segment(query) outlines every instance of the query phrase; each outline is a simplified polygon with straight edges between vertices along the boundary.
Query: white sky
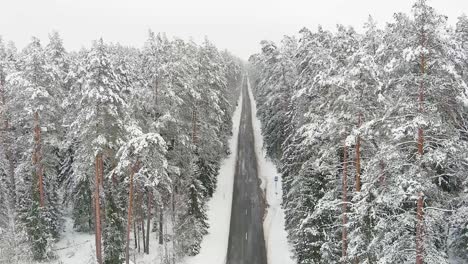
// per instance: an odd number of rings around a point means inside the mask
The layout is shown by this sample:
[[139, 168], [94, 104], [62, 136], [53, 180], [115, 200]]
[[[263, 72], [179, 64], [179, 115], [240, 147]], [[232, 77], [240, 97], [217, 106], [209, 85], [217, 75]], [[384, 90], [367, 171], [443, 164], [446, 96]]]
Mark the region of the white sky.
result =
[[[228, 1], [224, 0], [0, 0], [0, 34], [6, 40], [12, 40], [22, 49], [30, 40], [31, 36], [36, 36], [46, 42], [48, 33], [54, 30], [59, 31], [68, 50], [76, 50], [83, 46], [89, 46], [92, 40], [102, 37], [106, 41], [141, 47], [147, 38], [148, 29], [158, 32], [165, 32], [170, 36], [177, 36], [186, 39], [191, 37], [198, 42], [206, 36], [220, 48], [228, 50], [244, 59], [259, 50], [259, 42], [264, 39], [278, 41], [285, 35], [295, 34], [304, 26], [315, 30], [318, 23], [329, 29], [334, 29], [337, 23], [354, 26], [357, 30], [361, 29], [369, 14], [373, 15], [381, 27], [392, 18], [393, 13], [401, 11], [409, 13], [414, 0], [232, 0]], [[454, 24], [457, 17], [464, 13], [468, 13], [468, 0], [431, 0], [430, 4], [436, 8], [438, 12], [449, 16], [449, 24]]]

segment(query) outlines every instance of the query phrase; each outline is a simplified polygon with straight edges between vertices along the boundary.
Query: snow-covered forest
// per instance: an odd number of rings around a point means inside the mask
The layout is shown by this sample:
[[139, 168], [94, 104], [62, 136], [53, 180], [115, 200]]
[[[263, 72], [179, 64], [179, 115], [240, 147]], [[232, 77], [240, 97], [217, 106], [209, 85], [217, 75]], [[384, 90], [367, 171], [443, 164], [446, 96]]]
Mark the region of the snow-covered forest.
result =
[[[149, 254], [150, 245], [159, 244], [164, 263], [174, 263], [184, 256], [198, 254], [203, 236], [207, 233], [206, 203], [214, 191], [221, 159], [229, 153], [227, 144], [231, 131], [231, 117], [239, 95], [242, 78], [241, 61], [227, 52], [218, 50], [206, 39], [201, 45], [175, 38], [170, 40], [164, 35], [150, 32], [144, 47], [140, 49], [106, 43], [101, 39], [94, 42], [91, 48], [73, 52], [67, 52], [58, 33], [52, 33], [45, 44], [34, 38], [25, 48], [18, 51], [13, 43], [0, 42], [1, 149], [0, 154], [0, 263], [29, 263], [33, 261], [52, 261], [57, 259], [55, 242], [61, 239], [66, 220], [72, 222], [73, 230], [83, 233], [95, 234], [97, 244], [94, 256], [87, 256], [76, 263], [122, 263], [129, 252], [129, 237], [132, 241], [131, 248]], [[157, 240], [150, 239], [150, 234], [156, 234]]]
[[417, 0], [410, 14], [396, 13], [392, 22], [379, 27], [370, 16], [362, 34], [352, 28], [340, 25], [332, 32], [319, 28], [313, 31], [305, 28], [300, 31], [300, 37], [286, 36], [279, 45], [267, 40], [261, 43], [261, 52], [250, 57], [251, 73], [266, 150], [269, 156], [278, 166], [283, 178], [283, 204], [289, 241], [293, 244], [297, 264], [334, 263], [468, 263], [468, 158], [468, 93], [468, 17], [459, 17], [455, 28], [448, 26], [446, 17], [439, 14], [424, 0]]
[[[259, 52], [244, 61], [206, 39], [198, 42], [149, 31], [136, 47], [105, 41], [106, 35], [79, 50], [67, 50], [61, 34], [52, 30], [47, 41], [33, 36], [28, 44], [20, 47], [0, 36], [0, 264], [293, 264], [468, 264], [468, 17], [448, 18], [433, 8], [428, 0], [414, 0], [410, 13], [395, 13], [390, 22], [379, 22], [370, 15], [361, 29], [339, 24], [332, 30], [321, 27], [291, 32], [279, 42], [264, 40], [256, 44]], [[224, 34], [242, 23], [218, 23], [224, 16], [213, 11], [219, 31]], [[196, 16], [187, 16], [190, 23], [202, 27]], [[186, 16], [178, 6], [172, 12]], [[208, 21], [214, 17], [199, 15]]]

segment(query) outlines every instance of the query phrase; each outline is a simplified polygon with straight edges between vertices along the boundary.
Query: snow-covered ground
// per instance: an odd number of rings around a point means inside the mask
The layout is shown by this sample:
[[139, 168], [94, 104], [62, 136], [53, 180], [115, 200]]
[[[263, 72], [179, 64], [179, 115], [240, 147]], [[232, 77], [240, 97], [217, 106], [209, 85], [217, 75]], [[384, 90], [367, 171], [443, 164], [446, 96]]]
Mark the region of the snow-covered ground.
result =
[[282, 194], [281, 176], [277, 171], [276, 167], [265, 155], [263, 148], [263, 138], [261, 132], [261, 125], [260, 121], [256, 116], [256, 103], [250, 87], [250, 82], [248, 79], [248, 87], [252, 108], [252, 115], [255, 143], [255, 151], [257, 156], [258, 168], [258, 174], [261, 180], [261, 188], [265, 194], [267, 205], [267, 211], [264, 222], [265, 243], [267, 248], [267, 258], [269, 264], [293, 264], [295, 263], [292, 257], [292, 250], [287, 240], [287, 234], [285, 230], [284, 210], [281, 207], [282, 199], [281, 192]]
[[56, 245], [55, 253], [58, 255], [57, 263], [71, 264], [86, 263], [94, 263], [95, 257], [95, 238], [94, 234], [85, 233], [79, 232], [74, 231], [73, 226], [73, 220], [70, 218], [65, 218], [65, 229], [63, 233], [61, 238]]
[[[54, 250], [58, 258], [48, 263], [53, 264], [92, 264], [96, 263], [95, 250], [95, 238], [94, 234], [79, 232], [74, 231], [72, 219], [67, 217], [65, 220], [65, 229], [60, 240], [56, 243]], [[133, 238], [132, 240], [130, 249], [131, 263], [142, 264], [156, 264], [160, 263], [160, 260], [158, 252], [160, 252], [160, 245], [156, 242], [158, 241], [156, 232], [151, 232], [150, 243], [150, 254], [144, 254], [142, 248], [140, 253], [133, 250]]]
[[191, 264], [225, 264], [228, 246], [232, 201], [234, 178], [237, 155], [237, 148], [239, 127], [242, 107], [242, 93], [233, 116], [233, 125], [232, 136], [229, 142], [230, 151], [231, 153], [222, 163], [218, 177], [217, 188], [212, 198], [208, 203], [209, 234], [204, 237], [201, 246], [201, 252], [197, 255], [193, 257], [187, 257], [184, 263]]

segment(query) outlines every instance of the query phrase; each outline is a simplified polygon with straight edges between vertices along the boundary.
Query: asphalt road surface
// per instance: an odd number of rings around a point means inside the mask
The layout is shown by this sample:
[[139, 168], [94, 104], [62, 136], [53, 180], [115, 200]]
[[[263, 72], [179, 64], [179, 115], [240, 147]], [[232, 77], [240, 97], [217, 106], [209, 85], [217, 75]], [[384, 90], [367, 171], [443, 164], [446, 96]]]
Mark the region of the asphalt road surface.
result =
[[247, 79], [245, 79], [243, 89], [243, 101], [238, 141], [238, 150], [233, 192], [233, 197], [229, 240], [226, 264], [267, 264], [263, 227], [263, 212], [264, 204], [259, 186], [259, 180], [257, 176], [257, 159], [255, 154], [254, 133], [252, 123], [251, 107], [249, 95], [247, 88]]

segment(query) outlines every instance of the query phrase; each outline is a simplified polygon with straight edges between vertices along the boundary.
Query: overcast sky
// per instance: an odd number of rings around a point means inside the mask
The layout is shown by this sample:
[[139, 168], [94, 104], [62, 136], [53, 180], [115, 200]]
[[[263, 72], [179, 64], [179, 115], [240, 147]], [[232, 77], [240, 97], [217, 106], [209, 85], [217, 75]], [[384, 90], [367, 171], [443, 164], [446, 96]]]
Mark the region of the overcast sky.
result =
[[[0, 35], [7, 40], [13, 40], [19, 48], [23, 48], [34, 34], [45, 42], [50, 31], [57, 30], [61, 35], [68, 50], [76, 50], [83, 46], [89, 46], [92, 40], [102, 37], [106, 41], [141, 47], [146, 39], [148, 29], [158, 32], [166, 32], [170, 36], [177, 36], [186, 39], [191, 37], [198, 42], [206, 36], [220, 48], [228, 50], [244, 59], [259, 50], [259, 42], [264, 39], [278, 41], [286, 34], [295, 34], [304, 26], [315, 29], [319, 23], [328, 29], [334, 29], [336, 24], [352, 25], [359, 31], [370, 13], [383, 26], [387, 21], [391, 21], [393, 13], [402, 11], [406, 13], [410, 12], [413, 0], [240, 0], [66, 0], [0, 0]], [[430, 4], [443, 14], [449, 16], [449, 23], [453, 25], [462, 13], [468, 13], [468, 0], [431, 0]]]

